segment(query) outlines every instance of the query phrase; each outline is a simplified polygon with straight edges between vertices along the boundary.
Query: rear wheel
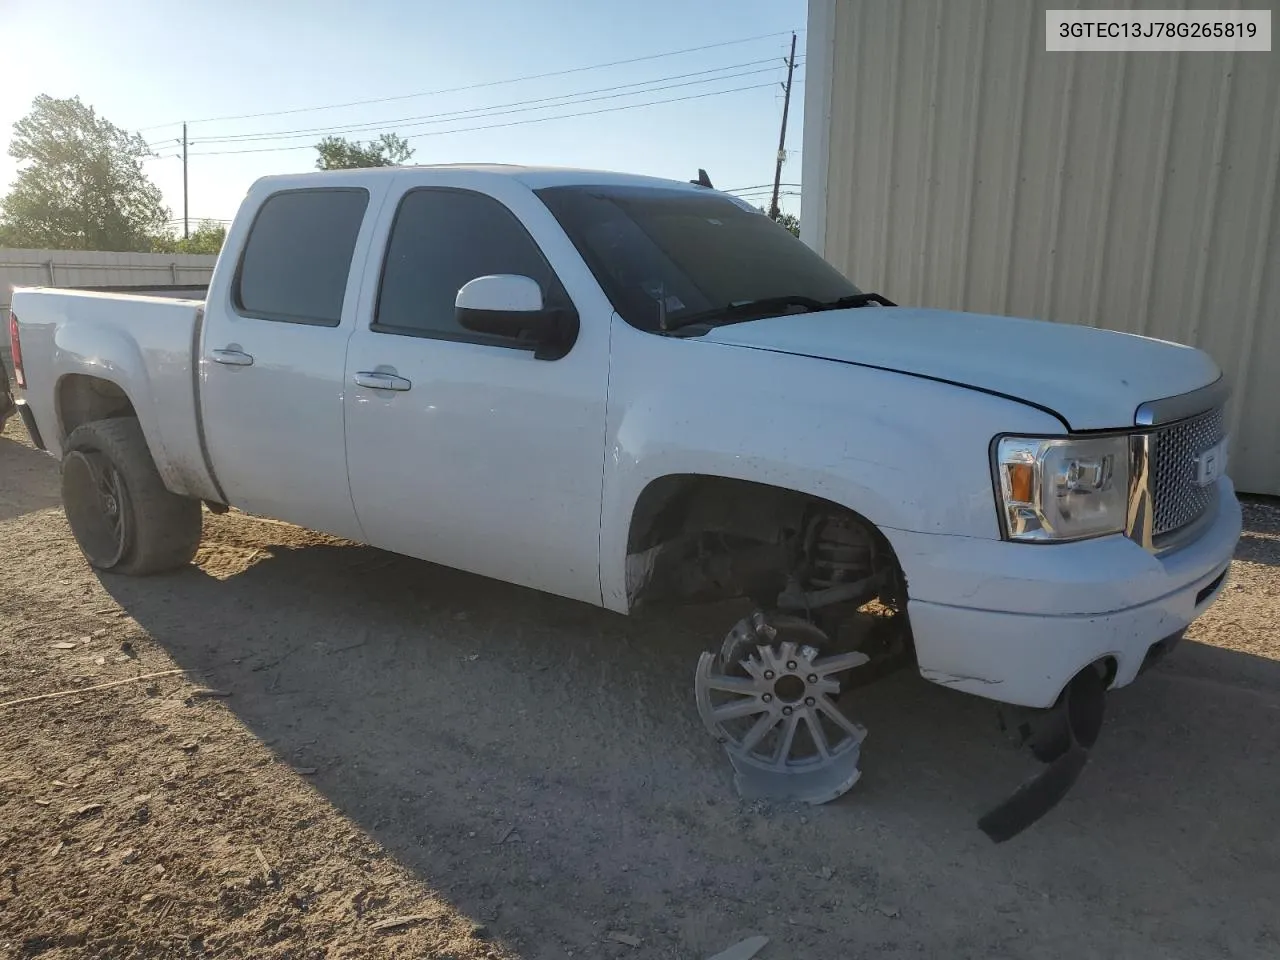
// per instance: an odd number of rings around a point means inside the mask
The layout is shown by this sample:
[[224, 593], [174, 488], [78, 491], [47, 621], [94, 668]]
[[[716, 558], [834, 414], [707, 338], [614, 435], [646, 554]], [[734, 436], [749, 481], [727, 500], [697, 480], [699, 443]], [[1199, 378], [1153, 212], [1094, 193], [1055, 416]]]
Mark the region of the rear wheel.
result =
[[201, 505], [198, 500], [176, 495], [166, 489], [155, 465], [138, 421], [132, 417], [94, 421], [80, 426], [66, 439], [62, 464], [61, 492], [68, 522], [85, 557], [96, 569], [131, 575], [147, 575], [186, 566], [194, 556], [200, 540], [202, 525]]

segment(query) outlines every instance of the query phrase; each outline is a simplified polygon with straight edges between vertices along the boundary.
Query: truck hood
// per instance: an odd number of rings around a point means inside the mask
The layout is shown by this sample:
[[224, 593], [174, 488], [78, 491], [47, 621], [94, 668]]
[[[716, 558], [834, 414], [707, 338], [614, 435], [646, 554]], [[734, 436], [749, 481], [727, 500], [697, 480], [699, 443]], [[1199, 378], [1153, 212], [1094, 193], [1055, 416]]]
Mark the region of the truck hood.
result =
[[705, 341], [862, 365], [934, 379], [1002, 395], [1052, 411], [1074, 431], [1132, 426], [1138, 406], [1145, 402], [1188, 392], [1212, 383], [1222, 374], [1212, 359], [1200, 350], [1165, 341], [1071, 324], [930, 309], [869, 307], [769, 318], [717, 327], [701, 339]]

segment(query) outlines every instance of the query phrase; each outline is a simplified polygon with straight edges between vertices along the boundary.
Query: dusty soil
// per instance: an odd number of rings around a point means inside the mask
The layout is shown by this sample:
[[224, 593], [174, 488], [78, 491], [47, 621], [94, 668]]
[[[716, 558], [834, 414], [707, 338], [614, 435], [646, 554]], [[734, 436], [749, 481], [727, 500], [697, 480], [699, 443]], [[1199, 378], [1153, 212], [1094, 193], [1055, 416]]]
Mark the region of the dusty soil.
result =
[[[1077, 788], [1047, 819], [1005, 846], [991, 845], [974, 820], [1038, 766], [999, 735], [991, 704], [900, 674], [858, 692], [852, 710], [869, 727], [860, 785], [836, 803], [812, 809], [739, 802], [718, 747], [700, 730], [689, 685], [696, 652], [718, 642], [736, 611], [700, 610], [673, 620], [634, 620], [243, 515], [207, 516], [199, 563], [182, 573], [144, 580], [94, 576], [80, 557], [58, 506], [55, 462], [29, 448], [13, 423], [0, 443], [0, 957], [181, 957], [684, 958], [700, 960], [753, 933], [772, 938], [760, 959], [873, 957], [1273, 958], [1280, 955], [1280, 509], [1251, 503], [1232, 586], [1171, 658], [1110, 700], [1104, 733]], [[93, 691], [98, 684], [177, 669], [183, 671]], [[73, 695], [12, 706], [11, 700], [69, 689]], [[387, 930], [379, 922], [417, 918]]]

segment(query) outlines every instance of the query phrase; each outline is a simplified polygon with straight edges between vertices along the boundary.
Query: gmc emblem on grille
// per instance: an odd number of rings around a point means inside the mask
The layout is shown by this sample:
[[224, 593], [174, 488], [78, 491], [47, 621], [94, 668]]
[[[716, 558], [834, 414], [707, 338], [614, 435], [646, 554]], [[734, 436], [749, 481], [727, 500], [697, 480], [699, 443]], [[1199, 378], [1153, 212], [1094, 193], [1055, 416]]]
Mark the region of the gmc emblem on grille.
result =
[[1195, 470], [1195, 483], [1200, 486], [1207, 486], [1213, 483], [1224, 473], [1227, 456], [1227, 439], [1223, 438], [1216, 444], [1202, 451], [1194, 460]]

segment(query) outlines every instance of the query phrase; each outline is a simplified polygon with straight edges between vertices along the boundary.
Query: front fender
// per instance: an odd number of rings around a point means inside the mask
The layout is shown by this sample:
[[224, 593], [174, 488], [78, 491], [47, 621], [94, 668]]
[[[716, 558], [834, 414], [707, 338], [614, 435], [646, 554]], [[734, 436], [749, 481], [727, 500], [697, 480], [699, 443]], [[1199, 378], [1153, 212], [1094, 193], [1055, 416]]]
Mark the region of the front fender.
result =
[[856, 365], [688, 339], [668, 338], [642, 333], [615, 319], [607, 432], [601, 543], [604, 604], [622, 612], [628, 608], [625, 570], [628, 534], [636, 504], [647, 485], [664, 476], [685, 473], [751, 481], [827, 500], [859, 513], [877, 526], [893, 544], [899, 530], [999, 539], [999, 530], [989, 463], [990, 440], [999, 432], [1057, 433], [1063, 426], [1046, 413], [1017, 402], [949, 384]]

